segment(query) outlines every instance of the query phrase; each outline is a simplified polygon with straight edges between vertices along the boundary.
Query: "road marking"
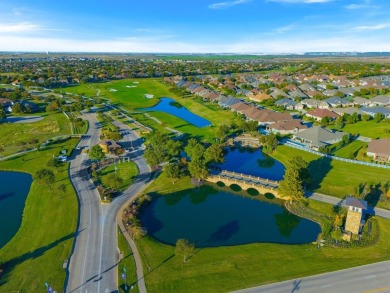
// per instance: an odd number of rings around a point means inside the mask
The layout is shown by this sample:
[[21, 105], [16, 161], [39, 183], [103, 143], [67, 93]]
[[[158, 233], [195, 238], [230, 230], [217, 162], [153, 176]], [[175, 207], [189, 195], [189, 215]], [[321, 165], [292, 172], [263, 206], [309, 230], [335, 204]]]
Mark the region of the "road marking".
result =
[[372, 278], [376, 277], [376, 275], [372, 275], [370, 276], [364, 277], [365, 279]]
[[102, 276], [99, 277], [101, 277], [98, 281], [98, 288], [97, 292], [100, 292], [100, 280], [101, 280], [103, 276], [101, 275], [102, 267], [102, 262], [103, 256], [102, 258], [103, 253], [103, 249], [104, 231], [106, 219], [106, 214], [108, 210], [108, 208], [107, 208], [103, 210], [101, 204], [99, 208], [102, 213], [102, 221], [101, 230], [100, 249], [100, 253], [99, 257], [100, 257], [99, 269], [98, 274]]
[[328, 287], [333, 286], [333, 284], [329, 284], [327, 285], [321, 286], [321, 288], [325, 288]]

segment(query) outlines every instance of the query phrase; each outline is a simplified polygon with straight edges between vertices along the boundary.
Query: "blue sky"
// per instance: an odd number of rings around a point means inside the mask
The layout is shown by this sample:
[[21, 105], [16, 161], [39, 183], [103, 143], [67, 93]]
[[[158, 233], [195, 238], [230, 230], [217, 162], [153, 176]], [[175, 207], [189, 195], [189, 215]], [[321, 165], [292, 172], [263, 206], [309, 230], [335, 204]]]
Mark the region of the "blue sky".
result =
[[217, 0], [136, 0], [77, 0], [60, 1], [46, 0], [0, 0], [0, 51], [66, 51], [89, 52], [137, 52], [230, 53], [295, 53], [315, 51], [339, 52], [344, 51], [390, 51], [390, 1], [386, 0]]

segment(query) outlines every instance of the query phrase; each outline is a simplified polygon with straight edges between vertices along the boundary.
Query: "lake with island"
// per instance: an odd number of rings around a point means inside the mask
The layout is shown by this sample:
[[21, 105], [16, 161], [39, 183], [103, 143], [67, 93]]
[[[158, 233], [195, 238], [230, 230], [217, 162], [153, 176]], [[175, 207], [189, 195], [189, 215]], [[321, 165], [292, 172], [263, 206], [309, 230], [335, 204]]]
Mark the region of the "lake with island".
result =
[[139, 109], [145, 111], [159, 111], [167, 113], [177, 117], [199, 128], [211, 125], [211, 122], [202, 117], [199, 116], [193, 113], [183, 106], [171, 98], [163, 97], [165, 98], [161, 98], [159, 103], [153, 107], [149, 108], [145, 108]]
[[225, 162], [217, 166], [223, 170], [255, 176], [277, 181], [282, 180], [285, 172], [285, 166], [280, 162], [263, 153], [260, 149], [242, 148], [235, 147], [226, 149]]
[[149, 235], [163, 243], [174, 245], [178, 239], [183, 238], [193, 241], [197, 247], [209, 247], [239, 245], [260, 242], [266, 243], [299, 244], [315, 241], [320, 231], [320, 226], [316, 223], [294, 215], [287, 211], [283, 206], [240, 195], [208, 185], [203, 186], [168, 195], [159, 196], [150, 203], [142, 212], [140, 218]]
[[10, 241], [19, 229], [22, 222], [22, 217], [26, 199], [29, 192], [32, 181], [32, 177], [30, 174], [17, 172], [4, 172], [0, 171], [0, 244], [0, 248]]

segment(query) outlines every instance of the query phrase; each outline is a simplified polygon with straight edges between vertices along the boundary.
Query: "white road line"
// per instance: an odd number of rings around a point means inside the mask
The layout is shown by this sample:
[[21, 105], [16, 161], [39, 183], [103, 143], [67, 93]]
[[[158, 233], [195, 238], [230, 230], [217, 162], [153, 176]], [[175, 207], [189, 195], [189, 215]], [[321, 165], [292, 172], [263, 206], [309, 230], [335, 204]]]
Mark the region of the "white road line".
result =
[[370, 276], [364, 277], [365, 279], [372, 278], [376, 277], [376, 275], [372, 275]]
[[[103, 276], [101, 274], [102, 263], [103, 247], [104, 230], [106, 218], [106, 214], [108, 210], [108, 208], [107, 208], [103, 211], [105, 212], [101, 215], [103, 216], [102, 223], [101, 231], [100, 256], [99, 255], [100, 259], [98, 275], [98, 288], [97, 292], [100, 292], [100, 280], [101, 280]], [[101, 208], [102, 208], [101, 204], [100, 207]]]
[[[85, 231], [87, 234], [87, 242], [85, 246], [84, 262], [83, 269], [80, 291], [81, 291], [82, 287], [83, 283], [84, 285], [85, 276], [85, 272], [87, 260], [87, 250], [89, 247], [90, 236], [89, 229], [86, 228], [88, 227], [84, 227]], [[87, 196], [88, 203], [89, 207], [89, 222], [88, 224], [89, 226], [92, 221], [91, 205], [89, 196]], [[79, 164], [79, 171], [80, 171], [82, 164]], [[80, 197], [80, 201], [82, 200]]]
[[321, 288], [325, 288], [328, 287], [333, 286], [333, 284], [329, 284], [327, 285], [321, 286]]

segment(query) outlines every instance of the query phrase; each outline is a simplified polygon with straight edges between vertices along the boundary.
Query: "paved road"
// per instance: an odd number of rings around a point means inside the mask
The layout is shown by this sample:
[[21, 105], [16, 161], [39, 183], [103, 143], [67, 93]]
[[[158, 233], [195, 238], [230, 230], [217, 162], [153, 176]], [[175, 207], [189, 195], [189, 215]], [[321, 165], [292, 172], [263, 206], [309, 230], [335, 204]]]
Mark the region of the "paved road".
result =
[[[100, 204], [99, 196], [94, 185], [89, 179], [86, 169], [89, 163], [86, 155], [81, 153], [79, 149], [71, 159], [70, 168], [70, 177], [79, 197], [79, 223], [75, 243], [74, 250], [70, 259], [69, 272], [65, 292], [96, 293], [117, 292], [117, 288], [119, 253], [117, 243], [117, 227], [116, 216], [121, 206], [131, 197], [136, 195], [139, 191], [143, 189], [150, 177], [150, 170], [142, 156], [143, 152], [142, 141], [126, 126], [122, 124], [118, 124], [124, 134], [123, 140], [132, 145], [137, 150], [128, 154], [137, 165], [139, 169], [139, 173], [133, 185], [126, 190], [122, 196], [117, 198], [109, 204]], [[89, 147], [99, 142], [100, 126], [94, 114], [84, 114], [84, 118], [89, 120], [89, 129], [86, 137], [81, 140], [78, 146], [85, 147]]]
[[236, 291], [238, 293], [303, 293], [307, 292], [326, 293], [344, 293], [348, 292], [361, 293], [369, 293], [390, 292], [389, 272], [390, 270], [390, 261], [383, 262], [339, 271], [286, 281], [273, 284]]
[[[310, 199], [327, 203], [335, 205], [343, 205], [343, 200], [339, 198], [334, 197], [319, 193], [314, 193], [309, 196], [309, 200]], [[376, 207], [370, 210], [369, 209], [369, 213], [382, 217], [386, 218], [390, 218], [390, 210], [383, 209], [381, 208]]]

